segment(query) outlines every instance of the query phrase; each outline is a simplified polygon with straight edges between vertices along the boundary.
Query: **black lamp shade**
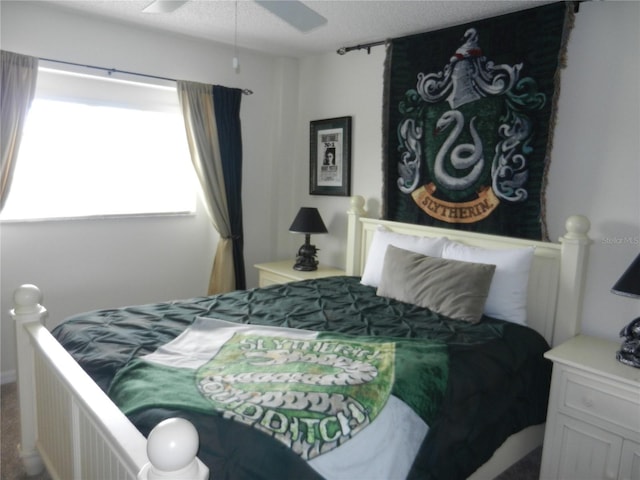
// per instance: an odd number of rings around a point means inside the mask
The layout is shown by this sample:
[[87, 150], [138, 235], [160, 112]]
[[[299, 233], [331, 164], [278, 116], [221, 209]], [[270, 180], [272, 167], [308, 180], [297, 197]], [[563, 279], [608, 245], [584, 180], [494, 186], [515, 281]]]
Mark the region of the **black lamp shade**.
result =
[[611, 291], [616, 294], [636, 298], [640, 297], [640, 253], [623, 274], [613, 287]]
[[311, 234], [316, 234], [329, 233], [319, 213], [317, 208], [305, 207], [301, 207], [289, 229], [289, 232]]

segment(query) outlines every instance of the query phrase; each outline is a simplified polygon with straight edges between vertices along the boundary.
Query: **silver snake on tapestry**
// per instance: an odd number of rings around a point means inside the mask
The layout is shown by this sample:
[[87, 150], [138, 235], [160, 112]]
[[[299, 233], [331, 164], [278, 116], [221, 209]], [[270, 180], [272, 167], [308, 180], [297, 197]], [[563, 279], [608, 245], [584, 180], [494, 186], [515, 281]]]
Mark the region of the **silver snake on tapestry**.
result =
[[[496, 64], [483, 55], [479, 43], [479, 35], [475, 28], [469, 28], [463, 37], [464, 42], [455, 52], [441, 71], [430, 73], [419, 73], [415, 88], [407, 91], [399, 107], [404, 116], [396, 129], [400, 146], [397, 184], [400, 191], [411, 195], [420, 185], [422, 163], [426, 157], [426, 166], [430, 170], [434, 188], [464, 197], [478, 191], [485, 175], [490, 177], [489, 184], [498, 199], [511, 202], [521, 202], [529, 196], [525, 187], [528, 176], [527, 157], [531, 150], [532, 125], [525, 112], [539, 109], [545, 104], [546, 96], [536, 91], [535, 81], [529, 77], [521, 78], [522, 64]], [[487, 98], [497, 98], [503, 95], [505, 99], [506, 111], [497, 127], [497, 142], [492, 147], [493, 151], [490, 172], [485, 174], [485, 153], [492, 155], [483, 143], [483, 136], [477, 127], [483, 121], [478, 117], [479, 109], [470, 105]], [[425, 143], [429, 123], [434, 126], [434, 137], [453, 127], [435, 152], [429, 151]], [[443, 104], [448, 104], [449, 109], [429, 118], [424, 113], [427, 105]]]

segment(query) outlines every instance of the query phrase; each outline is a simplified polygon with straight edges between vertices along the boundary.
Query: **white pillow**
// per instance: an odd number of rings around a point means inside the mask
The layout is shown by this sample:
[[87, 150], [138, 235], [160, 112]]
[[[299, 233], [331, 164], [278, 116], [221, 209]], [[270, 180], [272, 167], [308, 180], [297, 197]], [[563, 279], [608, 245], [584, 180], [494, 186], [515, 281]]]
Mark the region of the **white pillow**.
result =
[[519, 324], [526, 325], [526, 305], [529, 273], [534, 253], [534, 247], [507, 249], [488, 249], [464, 245], [456, 242], [447, 242], [443, 249], [442, 258], [472, 262], [496, 265], [487, 300], [484, 307], [484, 312], [487, 316]]
[[440, 237], [432, 238], [409, 235], [392, 232], [382, 226], [378, 226], [376, 230], [370, 247], [365, 266], [361, 279], [361, 284], [378, 287], [380, 284], [387, 246], [392, 245], [399, 248], [424, 255], [436, 257], [441, 257], [443, 247], [448, 240], [444, 237]]

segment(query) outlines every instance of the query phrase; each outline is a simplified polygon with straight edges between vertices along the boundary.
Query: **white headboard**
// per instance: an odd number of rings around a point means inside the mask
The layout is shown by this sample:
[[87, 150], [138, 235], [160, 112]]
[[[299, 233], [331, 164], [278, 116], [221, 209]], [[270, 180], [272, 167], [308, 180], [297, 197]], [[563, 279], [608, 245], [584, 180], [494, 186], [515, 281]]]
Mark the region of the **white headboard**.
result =
[[534, 258], [529, 278], [527, 304], [527, 324], [542, 334], [552, 346], [558, 344], [579, 333], [588, 252], [591, 241], [587, 235], [591, 223], [586, 217], [578, 215], [569, 217], [566, 223], [566, 233], [560, 239], [559, 243], [535, 241], [531, 240], [491, 235], [365, 218], [364, 197], [354, 195], [351, 199], [351, 207], [348, 213], [348, 237], [346, 271], [348, 275], [361, 275], [376, 227], [381, 224], [391, 231], [405, 234], [432, 237], [444, 236], [454, 241], [485, 248], [511, 248], [531, 246], [535, 247]]

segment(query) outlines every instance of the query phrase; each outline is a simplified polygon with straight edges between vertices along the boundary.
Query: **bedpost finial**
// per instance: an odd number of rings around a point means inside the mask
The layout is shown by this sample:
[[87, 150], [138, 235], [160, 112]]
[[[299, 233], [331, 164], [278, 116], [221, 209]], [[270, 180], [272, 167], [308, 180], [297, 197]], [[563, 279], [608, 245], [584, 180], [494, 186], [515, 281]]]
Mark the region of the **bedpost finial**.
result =
[[565, 238], [585, 238], [590, 228], [590, 223], [589, 219], [585, 216], [581, 215], [571, 215], [566, 221], [565, 225], [567, 233], [565, 234]]
[[23, 284], [15, 290], [13, 298], [15, 307], [14, 310], [16, 314], [35, 313], [40, 310], [40, 303], [42, 300], [42, 294], [40, 290], [37, 286], [30, 284]]
[[363, 196], [355, 195], [350, 198], [350, 211], [362, 216], [365, 212], [364, 206], [365, 204], [365, 200]]
[[167, 474], [180, 474], [179, 476], [185, 478], [201, 478], [201, 466], [197, 460], [196, 456], [199, 444], [199, 439], [197, 431], [191, 422], [181, 418], [169, 418], [159, 423], [149, 434], [147, 444], [147, 453], [152, 467], [148, 470], [148, 480], [167, 478], [178, 478], [178, 476], [167, 476]]

